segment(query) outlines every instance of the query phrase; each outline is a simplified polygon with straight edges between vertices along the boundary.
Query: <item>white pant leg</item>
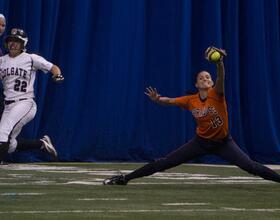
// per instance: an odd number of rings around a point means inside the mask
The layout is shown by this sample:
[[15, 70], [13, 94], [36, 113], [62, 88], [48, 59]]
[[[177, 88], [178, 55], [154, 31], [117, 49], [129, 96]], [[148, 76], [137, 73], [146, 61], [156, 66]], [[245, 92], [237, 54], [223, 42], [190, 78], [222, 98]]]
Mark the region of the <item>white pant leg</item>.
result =
[[29, 100], [24, 100], [20, 101], [7, 105], [5, 105], [5, 107], [0, 123], [0, 142], [5, 142], [10, 141], [9, 152], [10, 153], [14, 151], [15, 151], [17, 144], [16, 138], [19, 134], [21, 131], [22, 127], [34, 118], [37, 110], [36, 102], [32, 99], [27, 99]]

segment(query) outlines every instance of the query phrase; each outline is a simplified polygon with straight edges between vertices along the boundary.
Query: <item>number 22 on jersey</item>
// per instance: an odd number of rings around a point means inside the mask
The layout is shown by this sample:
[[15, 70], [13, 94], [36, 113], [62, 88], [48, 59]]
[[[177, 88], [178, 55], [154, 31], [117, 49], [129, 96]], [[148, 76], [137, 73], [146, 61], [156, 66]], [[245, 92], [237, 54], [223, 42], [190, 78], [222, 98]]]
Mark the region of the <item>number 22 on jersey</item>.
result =
[[14, 90], [18, 92], [26, 92], [27, 84], [27, 82], [26, 81], [22, 81], [17, 79], [18, 80], [15, 80]]

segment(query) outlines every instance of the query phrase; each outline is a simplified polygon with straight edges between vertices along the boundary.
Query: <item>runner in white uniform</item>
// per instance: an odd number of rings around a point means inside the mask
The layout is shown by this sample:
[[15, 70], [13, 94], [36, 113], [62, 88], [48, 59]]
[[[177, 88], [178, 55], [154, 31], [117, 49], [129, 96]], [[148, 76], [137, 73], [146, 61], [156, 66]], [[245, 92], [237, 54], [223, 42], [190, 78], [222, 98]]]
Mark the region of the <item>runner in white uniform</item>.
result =
[[36, 104], [34, 100], [34, 83], [36, 75], [36, 70], [41, 70], [46, 73], [50, 71], [53, 75], [52, 79], [56, 82], [60, 82], [64, 80], [64, 78], [61, 74], [59, 67], [49, 62], [42, 57], [34, 54], [25, 53], [25, 49], [28, 39], [23, 29], [11, 29], [11, 34], [5, 38], [4, 46], [8, 51], [7, 55], [0, 57], [0, 77], [2, 81], [4, 92], [5, 100], [4, 102], [5, 106], [0, 123], [0, 162], [7, 153], [11, 153], [16, 150], [41, 149], [45, 150], [49, 153], [56, 157], [57, 155], [56, 151], [51, 142], [49, 137], [45, 135], [42, 139], [25, 141], [17, 143], [16, 137], [18, 136], [21, 131], [22, 127], [34, 118], [37, 110]]

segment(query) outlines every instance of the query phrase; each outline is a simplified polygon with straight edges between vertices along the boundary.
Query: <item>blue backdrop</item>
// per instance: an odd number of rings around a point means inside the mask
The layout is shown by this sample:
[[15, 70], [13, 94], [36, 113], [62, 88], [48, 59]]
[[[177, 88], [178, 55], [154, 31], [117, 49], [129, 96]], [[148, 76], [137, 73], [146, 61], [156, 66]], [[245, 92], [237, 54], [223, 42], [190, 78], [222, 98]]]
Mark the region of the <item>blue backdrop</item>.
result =
[[[279, 1], [274, 0], [117, 0], [0, 0], [0, 12], [6, 15], [8, 30], [13, 27], [23, 28], [29, 35], [28, 51], [40, 54], [60, 67], [66, 79], [64, 84], [59, 85], [53, 84], [49, 77], [39, 72], [36, 83], [36, 91], [38, 110], [36, 117], [22, 132], [22, 136], [30, 138], [38, 138], [46, 133], [51, 136], [59, 152], [59, 159], [63, 161], [148, 161], [162, 156], [181, 145], [194, 135], [195, 127], [191, 114], [174, 107], [163, 107], [153, 104], [144, 94], [145, 87], [150, 85], [158, 88], [162, 95], [173, 97], [184, 95], [188, 91], [194, 91], [194, 82], [196, 73], [201, 70], [208, 70], [215, 76], [215, 66], [205, 61], [203, 57], [204, 51], [210, 44], [227, 49], [228, 55], [225, 61], [226, 73], [226, 93], [229, 110], [230, 130], [237, 143], [254, 159], [267, 163], [280, 163], [280, 117], [279, 110], [280, 80], [280, 35], [279, 31], [280, 11]], [[34, 152], [30, 154], [13, 154], [12, 161], [39, 161], [48, 159], [42, 154]], [[200, 160], [209, 162], [218, 161], [215, 157], [207, 157]]]

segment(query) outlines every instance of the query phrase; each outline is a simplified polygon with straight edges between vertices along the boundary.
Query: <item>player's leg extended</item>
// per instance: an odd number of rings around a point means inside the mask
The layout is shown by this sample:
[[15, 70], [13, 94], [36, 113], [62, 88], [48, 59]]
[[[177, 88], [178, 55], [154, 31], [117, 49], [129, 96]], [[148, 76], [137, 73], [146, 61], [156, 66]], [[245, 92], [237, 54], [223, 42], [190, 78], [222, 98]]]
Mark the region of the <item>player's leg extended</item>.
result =
[[45, 135], [40, 139], [21, 139], [17, 140], [16, 150], [19, 151], [36, 150], [40, 150], [50, 155], [53, 159], [57, 160], [57, 152], [49, 136]]
[[104, 183], [106, 185], [113, 185], [115, 184], [124, 185], [129, 181], [133, 179], [151, 175], [157, 172], [163, 171], [170, 168], [177, 166], [192, 159], [194, 159], [204, 155], [208, 153], [203, 149], [200, 147], [199, 143], [196, 138], [194, 138], [176, 150], [172, 152], [165, 157], [155, 161], [147, 164], [140, 168], [124, 176], [118, 176], [105, 180]]
[[242, 151], [237, 144], [233, 141], [231, 137], [227, 140], [227, 141], [224, 146], [220, 147], [215, 153], [215, 154], [228, 161], [246, 171], [251, 174], [259, 176], [267, 180], [271, 180], [276, 182], [280, 182], [280, 175], [271, 169], [249, 158], [249, 156]]
[[5, 109], [2, 114], [2, 116], [0, 122], [0, 162], [2, 162], [8, 152], [9, 148], [9, 129], [6, 128], [8, 127], [4, 125], [11, 122], [7, 121], [9, 112], [6, 108], [6, 112]]
[[6, 104], [5, 108], [0, 124], [0, 142], [3, 141], [7, 141], [10, 143], [9, 148], [9, 153], [15, 151], [17, 143], [15, 138], [20, 132], [23, 126], [27, 123], [33, 119], [36, 113], [36, 103], [32, 100], [25, 100], [17, 102], [7, 105]]
[[[53, 157], [55, 158], [57, 157], [57, 153], [50, 139], [47, 135], [40, 139], [30, 140], [22, 139], [18, 141], [17, 142], [16, 138], [20, 133], [24, 125], [31, 121], [35, 116], [37, 110], [36, 103], [32, 100], [24, 100], [16, 105], [13, 109], [9, 114], [12, 115], [16, 122], [16, 118], [17, 118], [18, 122], [14, 125], [12, 130], [10, 133], [9, 137], [10, 145], [8, 153], [12, 153], [16, 150], [20, 151], [31, 150], [36, 149], [41, 150], [49, 154]], [[26, 113], [23, 116], [22, 112]], [[16, 114], [18, 116], [16, 117], [15, 116]], [[17, 113], [22, 113], [20, 114]]]

